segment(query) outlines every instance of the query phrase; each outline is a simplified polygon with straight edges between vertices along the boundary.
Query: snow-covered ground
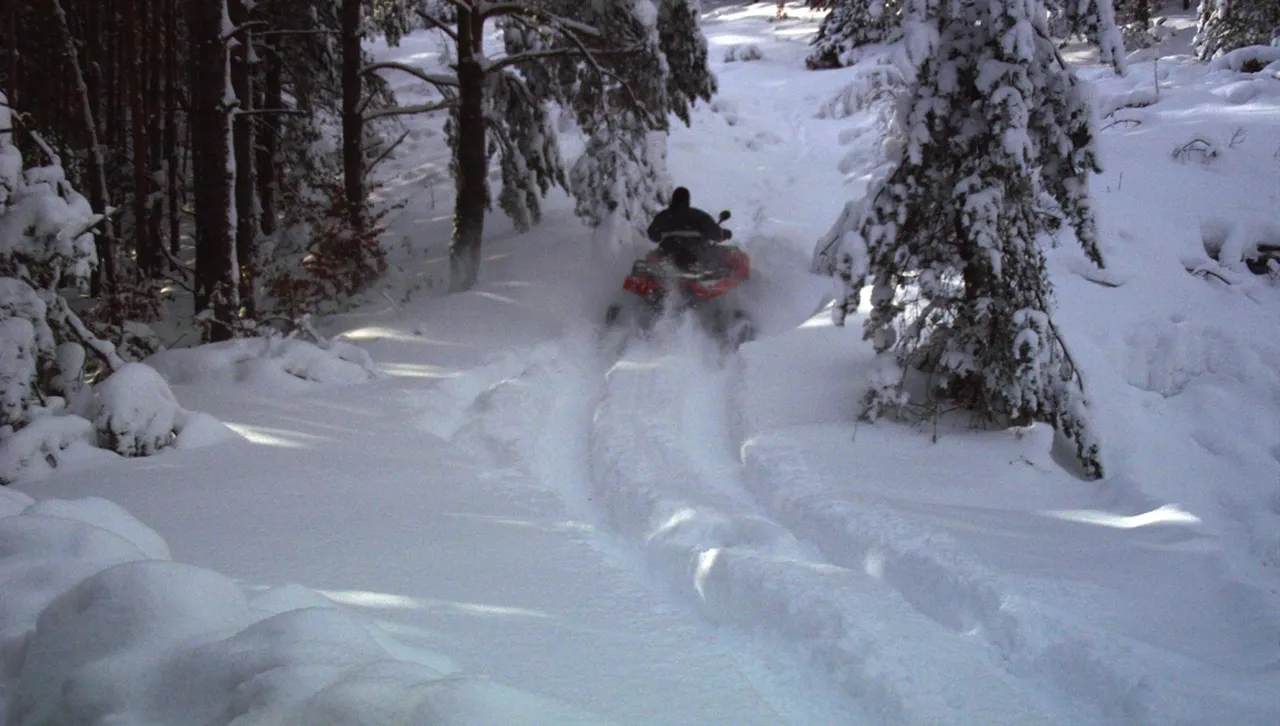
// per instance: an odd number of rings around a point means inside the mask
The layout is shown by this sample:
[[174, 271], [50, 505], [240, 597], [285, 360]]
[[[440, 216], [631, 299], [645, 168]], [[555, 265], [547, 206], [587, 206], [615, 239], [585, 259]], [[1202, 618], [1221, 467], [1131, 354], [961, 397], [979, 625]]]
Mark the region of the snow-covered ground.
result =
[[[647, 340], [601, 340], [599, 319], [636, 250], [597, 246], [558, 195], [543, 225], [521, 236], [496, 216], [490, 225], [480, 285], [471, 293], [438, 297], [452, 206], [438, 119], [417, 119], [385, 193], [410, 201], [392, 225], [395, 268], [384, 295], [324, 329], [369, 354], [378, 374], [348, 348], [341, 359], [301, 345], [227, 344], [207, 354], [170, 353], [155, 361], [185, 410], [211, 413], [239, 436], [204, 427], [203, 446], [106, 464], [100, 455], [16, 487], [0, 490], [0, 724], [853, 724], [1280, 724], [1280, 286], [1243, 263], [1254, 243], [1280, 240], [1280, 79], [1209, 69], [1184, 57], [1136, 56], [1127, 77], [1084, 66], [1097, 91], [1104, 172], [1093, 185], [1109, 267], [1097, 272], [1069, 244], [1050, 252], [1060, 325], [1091, 394], [1109, 476], [1087, 483], [1063, 468], [1044, 426], [991, 433], [944, 421], [923, 429], [851, 421], [875, 365], [854, 319], [842, 330], [817, 311], [831, 285], [806, 274], [811, 247], [857, 194], [877, 153], [879, 107], [845, 91], [868, 86], [866, 70], [803, 71], [816, 16], [793, 6], [790, 20], [769, 22], [774, 3], [722, 6], [704, 19], [722, 94], [671, 137], [671, 170], [704, 209], [733, 209], [735, 237], [754, 255], [753, 307], [767, 335], [727, 357], [688, 322], [672, 321]], [[422, 64], [439, 57], [435, 40], [423, 33], [381, 54]], [[762, 59], [724, 62], [753, 43]], [[1186, 48], [1185, 22], [1169, 47]]]

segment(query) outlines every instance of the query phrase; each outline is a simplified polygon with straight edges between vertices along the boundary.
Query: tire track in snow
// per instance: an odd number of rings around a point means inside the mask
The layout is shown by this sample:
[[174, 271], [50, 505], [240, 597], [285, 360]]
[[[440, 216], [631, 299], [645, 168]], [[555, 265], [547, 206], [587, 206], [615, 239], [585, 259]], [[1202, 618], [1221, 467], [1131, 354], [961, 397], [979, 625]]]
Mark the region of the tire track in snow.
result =
[[1269, 715], [1217, 693], [1231, 691], [1236, 684], [1205, 683], [1202, 688], [1188, 693], [1185, 674], [1196, 667], [1189, 660], [1110, 631], [1088, 626], [1080, 618], [1043, 606], [1023, 583], [1015, 582], [960, 553], [949, 536], [905, 519], [886, 505], [852, 494], [848, 478], [833, 482], [810, 467], [803, 452], [780, 434], [752, 435], [746, 411], [746, 377], [739, 377], [732, 392], [739, 415], [735, 439], [740, 442], [746, 487], [770, 517], [819, 551], [821, 557], [834, 565], [865, 573], [898, 592], [904, 603], [954, 635], [993, 653], [993, 665], [1028, 686], [1052, 696], [1073, 723], [1173, 724], [1178, 723], [1269, 723]]
[[901, 592], [861, 569], [831, 563], [753, 503], [739, 472], [726, 468], [724, 446], [732, 444], [731, 424], [735, 361], [718, 369], [696, 336], [684, 331], [670, 346], [632, 346], [608, 372], [591, 435], [592, 485], [607, 525], [642, 548], [648, 567], [710, 621], [797, 646], [826, 675], [831, 685], [856, 705], [864, 722], [906, 724], [943, 723], [1006, 724], [1080, 723], [1053, 712], [1038, 690], [1006, 673], [986, 644], [964, 638], [910, 605]]

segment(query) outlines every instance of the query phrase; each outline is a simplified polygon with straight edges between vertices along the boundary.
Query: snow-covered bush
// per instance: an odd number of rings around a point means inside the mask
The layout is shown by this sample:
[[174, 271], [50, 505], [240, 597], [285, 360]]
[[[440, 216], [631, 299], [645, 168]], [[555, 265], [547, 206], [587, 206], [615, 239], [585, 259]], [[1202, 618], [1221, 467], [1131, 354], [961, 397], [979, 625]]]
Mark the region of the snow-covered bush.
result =
[[822, 105], [817, 112], [817, 118], [846, 118], [862, 111], [876, 103], [893, 99], [907, 87], [907, 78], [897, 66], [889, 63], [878, 63], [861, 72]]
[[129, 363], [97, 386], [88, 413], [103, 447], [127, 457], [151, 455], [174, 444], [185, 420], [185, 412], [178, 404], [165, 381], [155, 369], [139, 363]]
[[1222, 54], [1214, 58], [1209, 64], [1209, 70], [1228, 70], [1236, 72], [1258, 72], [1280, 63], [1280, 46], [1270, 45], [1252, 45], [1239, 48]]
[[764, 59], [764, 54], [758, 45], [754, 43], [730, 46], [725, 53], [724, 62], [748, 62], [760, 60]]
[[317, 344], [296, 338], [273, 336], [264, 338], [240, 339], [204, 345], [194, 349], [174, 349], [161, 352], [147, 359], [146, 363], [160, 372], [164, 378], [174, 384], [224, 382], [259, 386], [276, 391], [283, 389], [305, 390], [316, 385], [345, 385], [366, 382], [376, 375], [373, 364], [365, 350], [346, 342], [322, 340]]

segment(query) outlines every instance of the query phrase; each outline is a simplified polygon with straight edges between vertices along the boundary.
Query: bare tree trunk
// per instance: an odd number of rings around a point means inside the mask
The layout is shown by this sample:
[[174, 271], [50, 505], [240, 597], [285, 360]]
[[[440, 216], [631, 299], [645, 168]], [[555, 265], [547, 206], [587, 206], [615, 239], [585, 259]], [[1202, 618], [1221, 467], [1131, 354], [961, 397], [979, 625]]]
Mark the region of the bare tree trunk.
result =
[[169, 247], [170, 253], [176, 258], [180, 252], [181, 226], [179, 184], [182, 161], [178, 146], [178, 68], [177, 53], [179, 0], [167, 0], [165, 39], [165, 103], [163, 140], [169, 217], [168, 223]]
[[363, 119], [360, 108], [363, 90], [361, 71], [363, 63], [361, 15], [362, 0], [342, 0], [341, 13], [342, 39], [342, 63], [341, 70], [342, 92], [342, 151], [344, 178], [344, 196], [347, 203], [352, 226], [357, 229], [363, 228], [364, 195]]
[[[106, 214], [109, 204], [109, 198], [102, 152], [90, 94], [79, 58], [77, 46], [71, 32], [61, 0], [48, 0], [51, 4], [63, 47], [74, 76], [73, 80], [79, 98], [81, 119], [88, 144], [88, 164], [90, 204], [96, 214]], [[99, 272], [93, 295], [98, 296], [113, 289], [116, 276], [115, 253], [115, 240], [110, 223], [102, 225], [95, 239], [99, 264]]]
[[478, 277], [483, 230], [489, 199], [485, 120], [483, 114], [484, 90], [484, 70], [478, 57], [482, 44], [484, 19], [478, 12], [459, 8], [457, 12], [459, 105], [455, 154], [457, 193], [450, 253], [450, 292], [460, 292], [472, 289]]
[[211, 313], [207, 336], [211, 342], [232, 338], [238, 293], [237, 266], [233, 222], [235, 215], [232, 192], [234, 187], [234, 160], [231, 154], [231, 110], [225, 107], [223, 97], [228, 91], [228, 54], [222, 35], [224, 3], [208, 0], [187, 0], [186, 9], [191, 61], [191, 105], [189, 117], [191, 136], [196, 238], [195, 307], [197, 314]]
[[[255, 253], [257, 230], [254, 136], [253, 130], [254, 118], [250, 112], [235, 115], [233, 129], [235, 166], [236, 242], [239, 267], [239, 300], [251, 317], [255, 311], [255, 278], [256, 268]], [[242, 27], [235, 42], [231, 68], [233, 86], [240, 111], [251, 112], [254, 105], [252, 35], [250, 28]], [[243, 0], [228, 0], [232, 23], [241, 28], [248, 20], [248, 11]]]
[[[260, 213], [260, 228], [264, 236], [273, 236], [276, 231], [277, 219], [276, 196], [278, 181], [276, 166], [280, 135], [283, 127], [280, 114], [271, 113], [259, 118], [257, 178]], [[279, 46], [275, 36], [267, 36], [266, 41], [267, 54], [262, 61], [265, 67], [262, 97], [262, 107], [266, 110], [281, 110], [283, 106], [283, 81]]]
[[149, 211], [152, 188], [150, 170], [151, 163], [147, 133], [149, 126], [145, 94], [147, 69], [144, 65], [146, 9], [144, 0], [130, 0], [125, 26], [128, 30], [128, 76], [131, 81], [129, 91], [130, 119], [134, 196], [132, 203], [134, 222], [134, 248], [139, 271], [145, 276], [152, 276], [159, 271], [160, 252], [151, 246], [152, 239], [149, 230], [150, 215]]
[[163, 110], [163, 90], [165, 39], [161, 31], [165, 13], [163, 3], [150, 2], [149, 37], [147, 60], [148, 67], [147, 100], [147, 125], [151, 131], [147, 136], [150, 165], [150, 187], [153, 191], [150, 195], [147, 245], [156, 259], [156, 272], [163, 266], [163, 228], [164, 211], [163, 177], [165, 166], [163, 139], [167, 132]]

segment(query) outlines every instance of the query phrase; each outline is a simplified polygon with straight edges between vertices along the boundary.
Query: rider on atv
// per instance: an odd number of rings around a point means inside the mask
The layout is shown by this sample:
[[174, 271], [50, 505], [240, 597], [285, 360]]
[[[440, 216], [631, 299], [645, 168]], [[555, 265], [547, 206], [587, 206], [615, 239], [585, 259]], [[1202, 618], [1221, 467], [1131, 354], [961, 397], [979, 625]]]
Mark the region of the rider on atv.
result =
[[659, 212], [648, 228], [647, 233], [650, 240], [659, 244], [659, 251], [679, 267], [688, 270], [706, 259], [705, 252], [715, 243], [731, 238], [730, 230], [722, 229], [716, 219], [703, 210], [691, 207], [690, 191], [684, 187], [678, 187], [673, 192], [669, 207]]

